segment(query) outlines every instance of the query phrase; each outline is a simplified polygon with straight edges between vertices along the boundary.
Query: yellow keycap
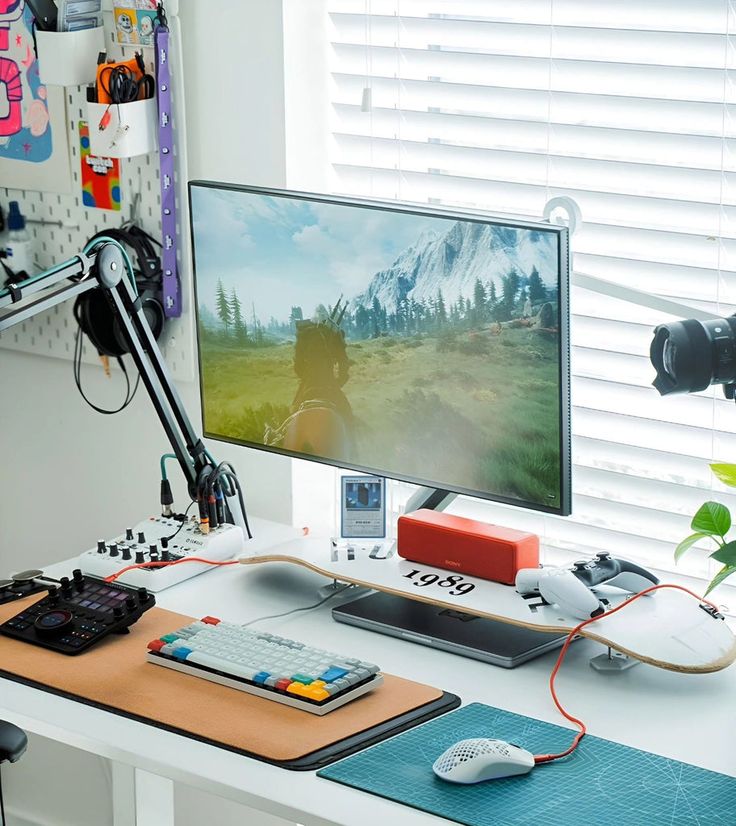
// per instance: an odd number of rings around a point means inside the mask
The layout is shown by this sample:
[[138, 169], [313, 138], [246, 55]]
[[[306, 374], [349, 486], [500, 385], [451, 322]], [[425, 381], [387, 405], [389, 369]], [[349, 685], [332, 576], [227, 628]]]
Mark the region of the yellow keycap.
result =
[[307, 692], [305, 696], [309, 697], [311, 699], [318, 701], [324, 700], [330, 696], [329, 692], [326, 691], [322, 688], [313, 689], [311, 685], [310, 685]]
[[310, 685], [310, 688], [321, 688], [325, 686], [326, 682], [322, 680], [315, 680], [317, 681], [313, 681]]
[[292, 693], [301, 696], [309, 696], [307, 692], [308, 691], [308, 687], [301, 683], [295, 681], [290, 684], [287, 688], [287, 693]]

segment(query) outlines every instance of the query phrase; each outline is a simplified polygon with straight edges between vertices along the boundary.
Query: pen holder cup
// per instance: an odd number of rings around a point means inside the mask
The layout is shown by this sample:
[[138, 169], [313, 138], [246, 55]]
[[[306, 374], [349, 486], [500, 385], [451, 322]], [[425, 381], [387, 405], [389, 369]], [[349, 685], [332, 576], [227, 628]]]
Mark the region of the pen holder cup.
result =
[[39, 78], [43, 84], [57, 86], [77, 86], [93, 82], [96, 77], [97, 62], [99, 53], [105, 50], [104, 26], [67, 32], [60, 32], [36, 30]]
[[[98, 156], [123, 158], [146, 154], [157, 149], [157, 104], [154, 98], [122, 104], [111, 104], [87, 103], [88, 111], [90, 150], [92, 154]], [[105, 125], [106, 114], [109, 110], [109, 122]]]

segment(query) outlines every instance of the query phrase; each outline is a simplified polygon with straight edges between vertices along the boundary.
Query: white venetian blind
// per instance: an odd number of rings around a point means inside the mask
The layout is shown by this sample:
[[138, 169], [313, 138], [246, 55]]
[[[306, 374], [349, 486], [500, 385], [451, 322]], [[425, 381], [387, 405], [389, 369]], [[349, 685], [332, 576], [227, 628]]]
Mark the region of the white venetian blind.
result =
[[[504, 0], [329, 0], [332, 122], [330, 157], [336, 192], [540, 216], [549, 198], [569, 195], [580, 205], [584, 223], [572, 239], [574, 269], [728, 315], [736, 310], [736, 56], [732, 34], [736, 27], [733, 4], [722, 0]], [[573, 516], [565, 520], [483, 504], [487, 516], [543, 532], [548, 542], [572, 550], [607, 549], [661, 567], [673, 566], [673, 545], [689, 533], [689, 520], [702, 501], [713, 496], [736, 510], [736, 497], [710, 477], [710, 460], [736, 461], [736, 407], [717, 391], [661, 399], [653, 388], [648, 352], [653, 325], [674, 318], [580, 289], [572, 290]], [[713, 572], [704, 555], [695, 555], [683, 567], [703, 577]]]

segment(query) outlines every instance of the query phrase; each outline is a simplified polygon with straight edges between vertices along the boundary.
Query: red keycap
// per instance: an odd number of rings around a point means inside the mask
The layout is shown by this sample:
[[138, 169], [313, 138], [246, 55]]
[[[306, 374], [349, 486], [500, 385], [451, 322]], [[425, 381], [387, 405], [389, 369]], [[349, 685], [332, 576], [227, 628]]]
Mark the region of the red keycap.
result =
[[167, 644], [161, 639], [157, 639], [148, 643], [147, 648], [152, 651], [160, 651], [161, 648]]
[[220, 624], [221, 620], [217, 618], [209, 616], [207, 616], [200, 619], [203, 623], [215, 625]]
[[274, 687], [279, 690], [284, 691], [288, 688], [292, 681], [287, 678], [282, 678], [276, 682]]

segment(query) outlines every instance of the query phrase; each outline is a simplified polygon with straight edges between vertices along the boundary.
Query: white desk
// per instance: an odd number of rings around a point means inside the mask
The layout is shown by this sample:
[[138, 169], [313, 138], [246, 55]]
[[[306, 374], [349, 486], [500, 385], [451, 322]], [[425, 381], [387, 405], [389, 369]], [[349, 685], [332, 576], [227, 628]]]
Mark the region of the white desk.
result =
[[[173, 826], [173, 781], [186, 784], [304, 825], [375, 826], [375, 822], [419, 826], [448, 822], [317, 777], [314, 772], [291, 772], [5, 680], [0, 680], [0, 716], [30, 731], [114, 760], [116, 826]], [[733, 725], [733, 699], [736, 695], [736, 667], [710, 675], [681, 675], [642, 665], [618, 675], [603, 675], [588, 667], [588, 658], [604, 649], [593, 642], [581, 641], [572, 646], [557, 682], [559, 695], [569, 710], [587, 722], [589, 733], [736, 776], [736, 736]], [[353, 651], [394, 674], [440, 687], [461, 696], [464, 703], [477, 701], [563, 725], [549, 695], [547, 683], [554, 653], [509, 671], [333, 622], [329, 611], [341, 596], [314, 611], [262, 623], [264, 629], [344, 652]], [[211, 614], [239, 622], [316, 602], [323, 578], [291, 565], [277, 563], [254, 567], [234, 566], [210, 572], [156, 595], [160, 607], [196, 616]], [[67, 574], [74, 565], [69, 563], [47, 567], [50, 574]]]

